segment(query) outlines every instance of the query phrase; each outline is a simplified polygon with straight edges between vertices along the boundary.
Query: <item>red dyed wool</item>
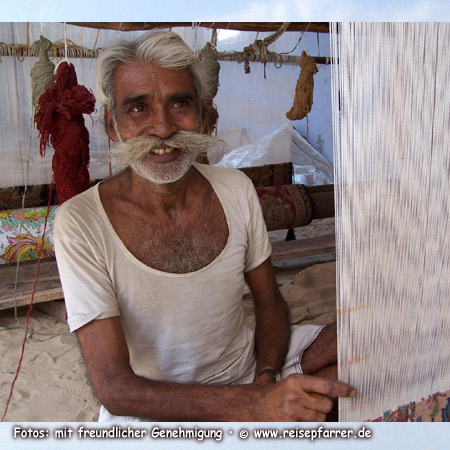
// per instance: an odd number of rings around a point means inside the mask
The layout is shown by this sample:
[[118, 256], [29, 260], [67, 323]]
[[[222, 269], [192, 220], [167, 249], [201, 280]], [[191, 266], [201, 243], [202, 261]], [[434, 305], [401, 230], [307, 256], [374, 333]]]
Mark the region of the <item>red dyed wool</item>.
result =
[[93, 113], [95, 106], [95, 98], [91, 91], [78, 84], [74, 66], [65, 62], [59, 65], [54, 82], [50, 83], [39, 99], [34, 119], [40, 134], [40, 152], [43, 157], [50, 141], [55, 151], [52, 162], [52, 166], [57, 193], [60, 204], [79, 193], [89, 188], [90, 182], [88, 169], [89, 159], [89, 133], [85, 126], [83, 115]]

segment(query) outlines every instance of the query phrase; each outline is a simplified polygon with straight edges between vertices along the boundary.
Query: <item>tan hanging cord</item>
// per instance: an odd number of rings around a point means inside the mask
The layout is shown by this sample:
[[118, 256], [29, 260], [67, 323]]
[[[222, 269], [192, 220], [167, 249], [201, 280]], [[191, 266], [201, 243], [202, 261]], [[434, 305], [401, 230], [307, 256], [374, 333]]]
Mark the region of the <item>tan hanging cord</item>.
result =
[[[29, 22], [27, 22], [26, 31], [26, 44], [22, 47], [26, 48], [29, 48]], [[18, 58], [19, 62], [23, 62], [26, 56], [26, 52], [23, 52], [23, 49], [20, 49], [20, 57], [18, 53], [17, 56], [17, 60]]]
[[293, 53], [296, 49], [300, 43], [303, 38], [304, 34], [308, 31], [309, 27], [311, 24], [311, 22], [310, 22], [307, 27], [302, 33], [299, 39], [294, 47], [291, 51], [287, 52], [281, 52], [280, 55], [284, 55]]
[[94, 51], [97, 45], [98, 40], [100, 31], [100, 29], [98, 29], [97, 32], [96, 36], [92, 49], [92, 51]]
[[318, 72], [316, 61], [303, 50], [300, 62], [301, 71], [296, 85], [293, 105], [290, 110], [286, 113], [286, 117], [291, 120], [302, 120], [310, 111], [313, 104], [313, 98], [314, 82], [313, 75]]
[[212, 31], [211, 40], [211, 44], [215, 47], [217, 47], [217, 36], [218, 34], [217, 29], [214, 28]]
[[192, 27], [194, 30], [194, 52], [198, 51], [197, 50], [198, 42], [198, 36], [199, 22], [194, 22], [192, 23]]

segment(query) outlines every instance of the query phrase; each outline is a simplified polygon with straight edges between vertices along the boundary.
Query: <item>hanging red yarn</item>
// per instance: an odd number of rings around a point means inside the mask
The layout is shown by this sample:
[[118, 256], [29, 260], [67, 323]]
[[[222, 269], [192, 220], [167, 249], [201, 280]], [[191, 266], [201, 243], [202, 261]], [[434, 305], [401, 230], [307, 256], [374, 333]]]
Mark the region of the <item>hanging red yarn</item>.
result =
[[46, 89], [39, 99], [34, 119], [40, 134], [40, 150], [41, 156], [45, 156], [45, 150], [50, 141], [55, 151], [52, 162], [52, 166], [57, 193], [60, 204], [79, 193], [89, 188], [90, 182], [88, 169], [89, 159], [89, 134], [82, 114], [89, 114], [93, 112], [95, 107], [95, 97], [86, 87], [78, 85], [74, 65], [63, 61], [58, 68], [55, 81], [48, 85]]

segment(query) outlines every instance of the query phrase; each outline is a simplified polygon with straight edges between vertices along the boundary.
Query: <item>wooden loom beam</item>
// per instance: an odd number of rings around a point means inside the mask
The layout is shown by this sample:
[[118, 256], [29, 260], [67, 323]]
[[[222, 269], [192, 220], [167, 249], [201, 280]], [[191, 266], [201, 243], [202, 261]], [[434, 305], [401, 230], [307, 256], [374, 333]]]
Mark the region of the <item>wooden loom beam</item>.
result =
[[[257, 32], [273, 32], [279, 30], [283, 23], [281, 22], [67, 22], [67, 24], [89, 28], [114, 30], [121, 31], [136, 31], [149, 30], [157, 28], [190, 27], [196, 26], [205, 28], [244, 31]], [[325, 33], [329, 33], [329, 22], [291, 22], [287, 28], [287, 31], [305, 31]]]

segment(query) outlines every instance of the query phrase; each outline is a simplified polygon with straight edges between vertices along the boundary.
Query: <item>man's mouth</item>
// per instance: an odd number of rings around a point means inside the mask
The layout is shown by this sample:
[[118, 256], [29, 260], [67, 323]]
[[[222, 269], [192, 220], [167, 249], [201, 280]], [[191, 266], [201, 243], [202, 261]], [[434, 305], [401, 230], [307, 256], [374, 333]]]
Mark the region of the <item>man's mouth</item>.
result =
[[156, 148], [151, 150], [151, 153], [162, 155], [165, 154], [169, 154], [173, 152], [175, 150], [172, 148]]

